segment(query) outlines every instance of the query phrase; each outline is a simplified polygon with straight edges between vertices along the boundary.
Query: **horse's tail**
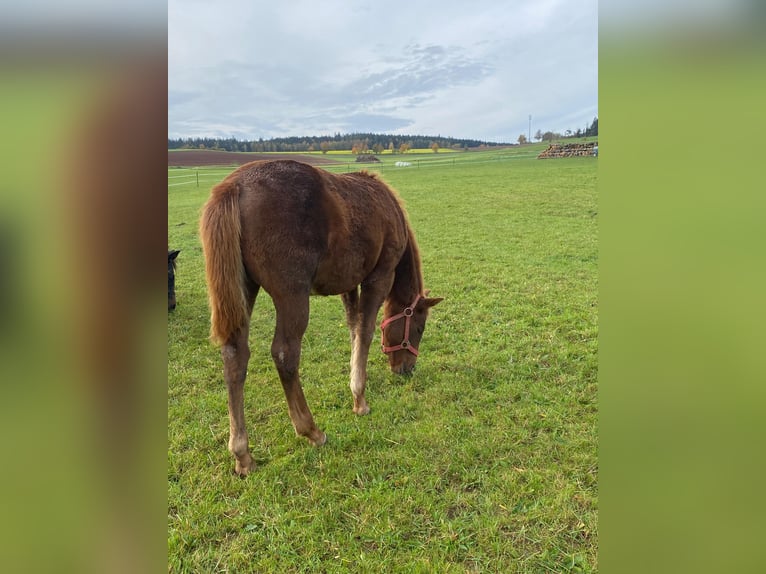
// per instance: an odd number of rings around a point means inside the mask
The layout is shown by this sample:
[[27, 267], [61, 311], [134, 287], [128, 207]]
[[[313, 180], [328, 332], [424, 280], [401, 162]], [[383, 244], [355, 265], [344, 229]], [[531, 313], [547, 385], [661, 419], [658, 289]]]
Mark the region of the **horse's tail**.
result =
[[239, 199], [240, 185], [236, 179], [229, 178], [213, 188], [211, 196], [203, 208], [200, 224], [200, 233], [204, 254], [209, 303], [211, 311], [211, 339], [218, 344], [225, 344], [240, 329], [246, 326], [249, 320], [245, 291], [245, 273], [240, 246], [241, 228]]

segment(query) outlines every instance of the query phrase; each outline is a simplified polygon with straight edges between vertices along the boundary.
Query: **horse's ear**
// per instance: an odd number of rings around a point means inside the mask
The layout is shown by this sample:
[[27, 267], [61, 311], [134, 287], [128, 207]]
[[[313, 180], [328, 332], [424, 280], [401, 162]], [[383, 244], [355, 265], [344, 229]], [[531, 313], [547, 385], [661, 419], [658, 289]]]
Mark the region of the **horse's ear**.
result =
[[168, 259], [170, 260], [174, 260], [180, 252], [180, 250], [174, 250], [168, 252]]
[[424, 290], [423, 304], [428, 308], [432, 307], [445, 299], [443, 298], [427, 298], [430, 293], [430, 289]]

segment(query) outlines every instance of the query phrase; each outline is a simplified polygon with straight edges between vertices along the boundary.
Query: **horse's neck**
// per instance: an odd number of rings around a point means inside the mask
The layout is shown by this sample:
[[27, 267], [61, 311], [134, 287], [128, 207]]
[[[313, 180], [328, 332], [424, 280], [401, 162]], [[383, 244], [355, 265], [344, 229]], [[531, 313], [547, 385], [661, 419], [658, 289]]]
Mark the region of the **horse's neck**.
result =
[[422, 294], [423, 290], [423, 283], [420, 258], [417, 245], [410, 230], [407, 246], [399, 263], [396, 268], [393, 286], [386, 302], [387, 306], [407, 307], [414, 300], [417, 295]]

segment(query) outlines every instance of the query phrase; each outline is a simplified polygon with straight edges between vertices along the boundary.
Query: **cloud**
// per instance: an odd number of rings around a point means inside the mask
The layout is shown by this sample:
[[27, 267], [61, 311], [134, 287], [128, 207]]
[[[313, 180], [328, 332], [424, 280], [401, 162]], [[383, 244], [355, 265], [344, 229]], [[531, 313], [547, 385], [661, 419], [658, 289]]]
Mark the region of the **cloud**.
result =
[[169, 1], [169, 133], [170, 137], [233, 136], [251, 139], [355, 131], [393, 131], [397, 133], [427, 133], [482, 139], [516, 139], [527, 126], [528, 113], [550, 122], [541, 129], [574, 129], [594, 116], [578, 117], [578, 110], [597, 108], [597, 2], [569, 3], [562, 0], [518, 0], [510, 9], [507, 4], [478, 7], [462, 2], [443, 0], [438, 9], [419, 3], [366, 4], [340, 10], [346, 4], [332, 2], [251, 3], [229, 2], [226, 12], [205, 3]]
[[404, 48], [402, 57], [383, 71], [359, 77], [345, 88], [362, 101], [375, 101], [402, 98], [413, 103], [418, 103], [436, 91], [449, 89], [457, 86], [478, 82], [492, 72], [491, 66], [471, 58], [460, 47], [448, 47], [436, 45], [422, 46], [416, 44]]
[[[184, 90], [169, 90], [170, 123], [180, 133], [181, 128], [201, 134], [223, 137], [258, 132], [267, 136], [288, 133], [307, 135], [314, 132], [357, 131], [394, 131], [412, 125], [413, 121], [403, 110], [421, 105], [433, 98], [439, 92], [448, 91], [459, 86], [474, 85], [492, 73], [492, 66], [468, 56], [461, 47], [407, 45], [389, 62], [373, 62], [379, 71], [363, 70], [345, 80], [333, 81], [320, 77], [311, 68], [262, 62], [256, 63], [226, 62], [223, 66], [201, 68], [198, 78], [189, 82]], [[300, 130], [296, 132], [286, 132], [282, 130]]]

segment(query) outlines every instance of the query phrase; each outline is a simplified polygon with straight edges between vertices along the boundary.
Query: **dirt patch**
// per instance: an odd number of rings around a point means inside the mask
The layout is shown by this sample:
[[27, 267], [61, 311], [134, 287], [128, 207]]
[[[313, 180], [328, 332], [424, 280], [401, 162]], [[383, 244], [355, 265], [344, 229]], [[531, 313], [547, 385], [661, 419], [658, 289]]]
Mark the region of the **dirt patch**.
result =
[[205, 150], [186, 150], [172, 151], [168, 150], [168, 167], [222, 166], [240, 165], [254, 161], [263, 160], [271, 160], [290, 159], [312, 165], [334, 165], [342, 163], [331, 159], [314, 155], [288, 154], [271, 153], [267, 154]]

